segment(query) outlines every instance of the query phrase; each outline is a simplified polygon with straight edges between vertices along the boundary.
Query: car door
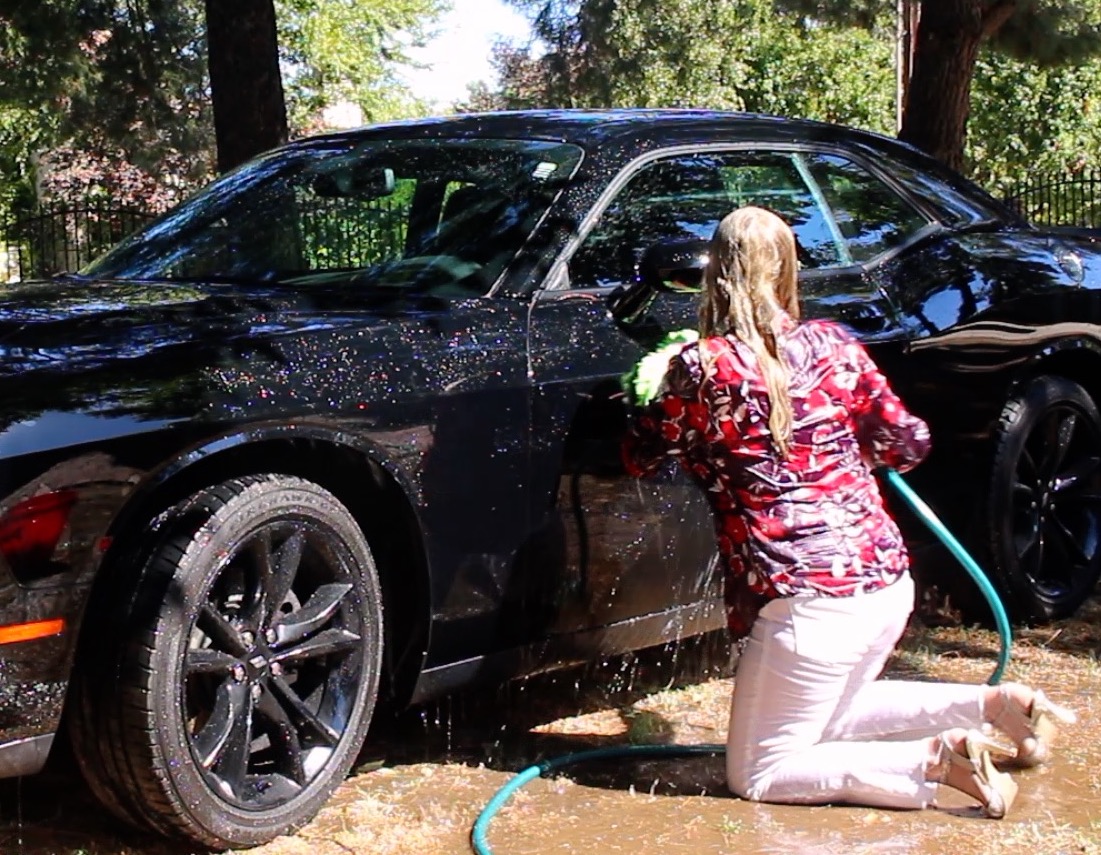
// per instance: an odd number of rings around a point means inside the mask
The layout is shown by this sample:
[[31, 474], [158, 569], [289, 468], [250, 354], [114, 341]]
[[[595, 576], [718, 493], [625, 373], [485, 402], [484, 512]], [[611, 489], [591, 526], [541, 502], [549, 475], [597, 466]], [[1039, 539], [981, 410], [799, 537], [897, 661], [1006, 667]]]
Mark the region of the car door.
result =
[[[647, 320], [631, 326], [619, 325], [609, 311], [609, 300], [616, 290], [633, 283], [639, 258], [649, 244], [690, 236], [706, 238], [729, 208], [729, 199], [711, 160], [700, 156], [656, 156], [633, 165], [617, 180], [586, 219], [589, 225], [549, 278], [548, 286], [534, 297], [529, 326], [533, 400], [533, 435], [555, 445], [538, 451], [533, 459], [547, 461], [544, 471], [535, 472], [532, 483], [545, 491], [561, 548], [560, 561], [552, 582], [554, 611], [546, 625], [549, 633], [568, 632], [634, 621], [634, 647], [723, 624], [722, 611], [714, 604], [720, 590], [713, 560], [714, 538], [707, 505], [697, 488], [671, 464], [655, 478], [642, 481], [627, 476], [620, 459], [620, 444], [628, 422], [618, 380], [652, 345], [659, 331], [695, 327], [695, 295], [666, 295], [654, 303]], [[655, 616], [649, 629], [634, 619], [646, 615]]]

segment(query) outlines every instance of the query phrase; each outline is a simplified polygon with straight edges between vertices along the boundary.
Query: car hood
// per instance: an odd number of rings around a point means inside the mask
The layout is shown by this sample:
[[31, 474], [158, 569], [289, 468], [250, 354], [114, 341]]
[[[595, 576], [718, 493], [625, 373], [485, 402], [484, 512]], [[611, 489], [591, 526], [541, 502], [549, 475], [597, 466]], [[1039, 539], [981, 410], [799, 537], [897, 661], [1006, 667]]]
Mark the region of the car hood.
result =
[[337, 326], [352, 313], [360, 329], [431, 309], [432, 301], [426, 298], [414, 304], [391, 296], [371, 301], [359, 297], [353, 310], [347, 294], [327, 289], [295, 289], [266, 285], [166, 282], [105, 281], [65, 278], [52, 281], [25, 283], [0, 290], [0, 378], [44, 369], [70, 372], [93, 369], [107, 362], [161, 356], [183, 356], [193, 365], [207, 352], [245, 341], [289, 333], [298, 329]]
[[373, 290], [321, 285], [124, 282], [70, 279], [0, 288], [0, 456], [15, 446], [12, 431], [24, 431], [18, 449], [43, 448], [45, 415], [54, 420], [54, 434], [92, 436], [147, 430], [183, 422], [224, 424], [295, 417], [354, 418], [380, 424], [421, 410], [429, 398], [525, 382], [526, 362], [516, 353], [527, 312], [526, 304], [469, 298], [449, 300], [384, 288]]

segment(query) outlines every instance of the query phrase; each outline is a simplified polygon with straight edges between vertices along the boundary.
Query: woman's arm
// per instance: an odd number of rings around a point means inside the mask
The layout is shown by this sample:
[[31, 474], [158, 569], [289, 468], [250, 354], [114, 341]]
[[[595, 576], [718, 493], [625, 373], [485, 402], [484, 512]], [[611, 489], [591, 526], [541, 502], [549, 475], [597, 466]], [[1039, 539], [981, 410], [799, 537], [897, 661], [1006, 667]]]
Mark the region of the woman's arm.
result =
[[857, 379], [854, 395], [853, 417], [857, 428], [857, 437], [865, 458], [873, 468], [885, 466], [905, 471], [914, 467], [928, 454], [931, 445], [928, 427], [924, 421], [908, 412], [883, 375], [859, 342], [851, 338], [844, 344], [846, 359], [857, 371]]

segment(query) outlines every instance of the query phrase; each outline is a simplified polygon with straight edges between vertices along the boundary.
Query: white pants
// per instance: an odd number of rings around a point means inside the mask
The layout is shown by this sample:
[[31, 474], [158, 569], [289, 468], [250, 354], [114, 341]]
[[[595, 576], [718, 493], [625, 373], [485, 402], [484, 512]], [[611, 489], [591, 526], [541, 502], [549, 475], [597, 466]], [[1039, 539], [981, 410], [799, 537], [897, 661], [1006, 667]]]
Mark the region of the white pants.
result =
[[931, 804], [937, 785], [924, 780], [929, 751], [927, 738], [951, 727], [979, 727], [982, 722], [983, 686], [943, 683], [875, 680], [906, 626], [914, 602], [914, 585], [908, 573], [892, 585], [875, 593], [841, 598], [815, 597], [780, 598], [767, 604], [757, 618], [737, 667], [726, 754], [728, 785], [736, 795], [756, 801], [808, 804], [838, 802], [897, 808], [921, 808]]

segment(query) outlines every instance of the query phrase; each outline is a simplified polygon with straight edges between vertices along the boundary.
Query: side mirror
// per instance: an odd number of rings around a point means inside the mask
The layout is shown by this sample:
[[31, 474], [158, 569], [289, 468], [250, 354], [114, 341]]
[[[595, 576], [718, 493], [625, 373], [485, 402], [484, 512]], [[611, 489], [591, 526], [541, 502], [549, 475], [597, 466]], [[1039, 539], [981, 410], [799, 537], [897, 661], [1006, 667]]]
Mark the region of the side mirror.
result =
[[638, 325], [645, 319], [650, 306], [659, 293], [698, 293], [701, 287], [703, 272], [708, 262], [710, 242], [697, 239], [680, 239], [651, 245], [644, 251], [638, 266], [636, 279], [632, 284], [616, 289], [609, 299], [609, 307], [613, 315], [620, 324], [628, 326]]
[[709, 241], [695, 239], [683, 239], [655, 244], [646, 249], [640, 261], [638, 271], [639, 280], [654, 290], [678, 293], [697, 293], [701, 290], [703, 273], [709, 259]]

